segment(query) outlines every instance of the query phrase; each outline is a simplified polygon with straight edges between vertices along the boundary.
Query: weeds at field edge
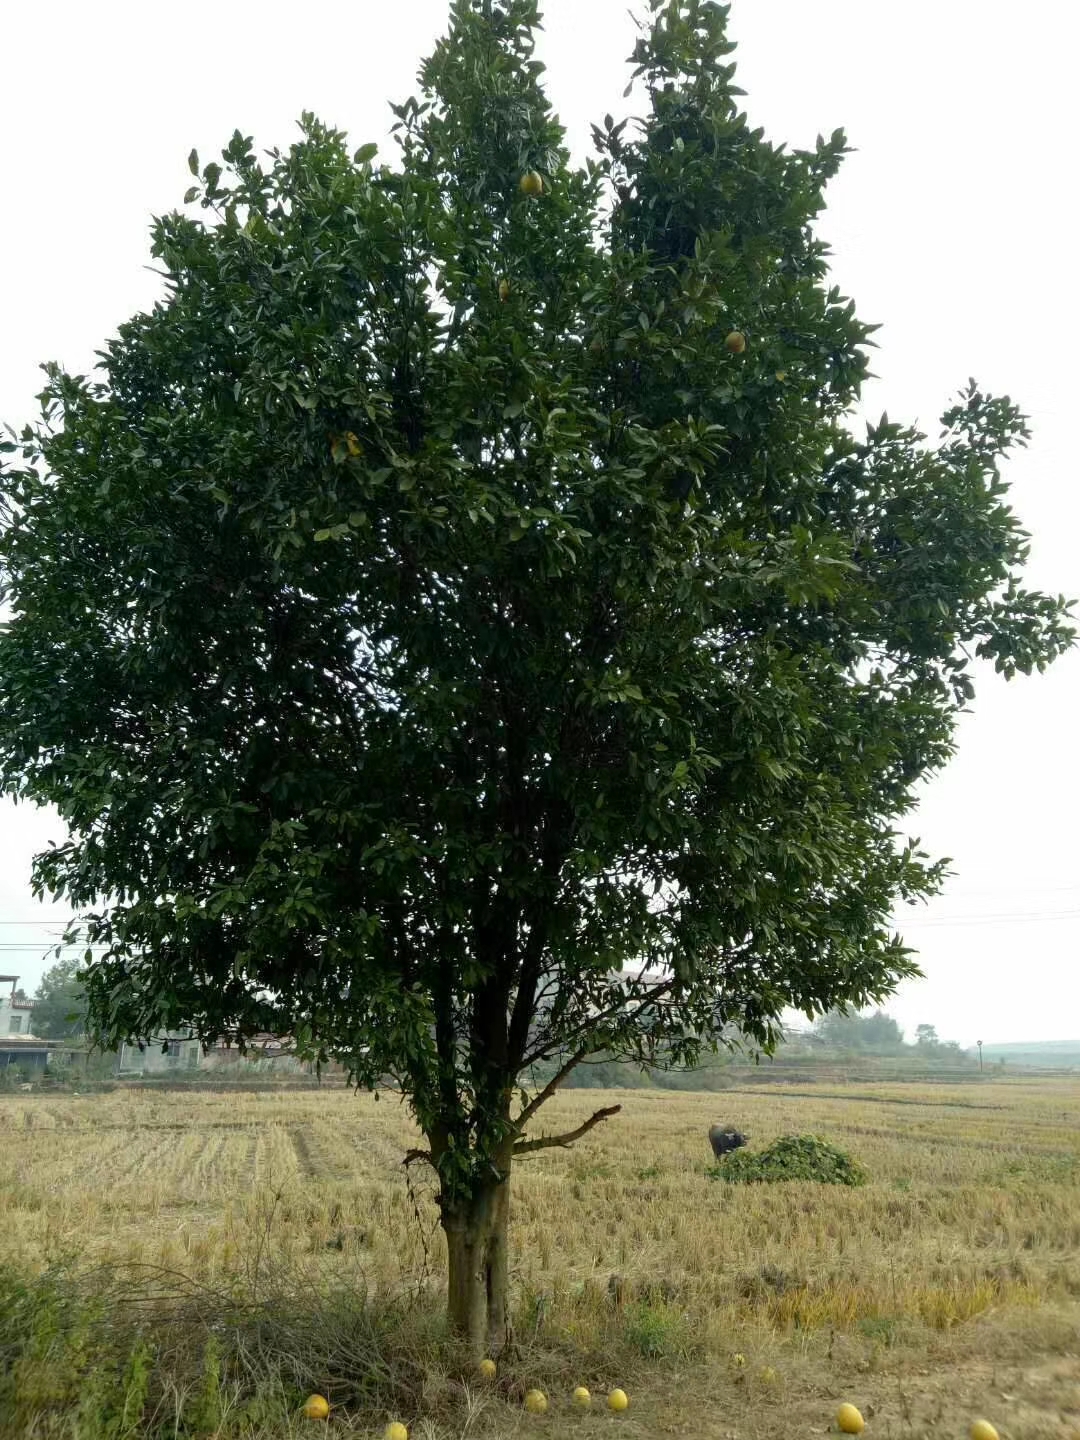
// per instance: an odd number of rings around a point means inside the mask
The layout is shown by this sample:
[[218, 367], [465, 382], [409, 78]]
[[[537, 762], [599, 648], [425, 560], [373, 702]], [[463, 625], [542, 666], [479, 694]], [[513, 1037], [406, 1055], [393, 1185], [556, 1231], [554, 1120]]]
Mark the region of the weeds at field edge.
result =
[[305, 1396], [317, 1390], [338, 1404], [382, 1419], [411, 1410], [432, 1385], [426, 1358], [432, 1351], [434, 1314], [350, 1290], [317, 1294], [302, 1287], [267, 1289], [255, 1304], [239, 1296], [207, 1291], [183, 1277], [155, 1270], [109, 1267], [82, 1274], [61, 1266], [31, 1280], [0, 1271], [0, 1435], [85, 1440], [133, 1440], [137, 1437], [213, 1435], [222, 1438], [288, 1434]]
[[88, 1271], [63, 1263], [34, 1278], [0, 1269], [0, 1437], [5, 1440], [175, 1440], [210, 1435], [219, 1440], [257, 1440], [312, 1433], [301, 1417], [302, 1400], [313, 1391], [327, 1396], [339, 1421], [376, 1432], [391, 1418], [420, 1422], [426, 1432], [464, 1435], [486, 1405], [505, 1415], [518, 1412], [525, 1390], [534, 1384], [557, 1391], [583, 1380], [600, 1388], [614, 1377], [637, 1376], [653, 1362], [693, 1359], [695, 1349], [687, 1315], [659, 1300], [638, 1300], [610, 1314], [608, 1326], [584, 1346], [579, 1337], [545, 1324], [543, 1295], [523, 1294], [517, 1318], [518, 1353], [501, 1364], [499, 1381], [486, 1386], [467, 1371], [446, 1332], [440, 1296], [395, 1297], [343, 1287], [333, 1290], [309, 1288], [298, 1274], [264, 1273], [258, 1298], [205, 1288], [190, 1277], [152, 1267], [106, 1266]]

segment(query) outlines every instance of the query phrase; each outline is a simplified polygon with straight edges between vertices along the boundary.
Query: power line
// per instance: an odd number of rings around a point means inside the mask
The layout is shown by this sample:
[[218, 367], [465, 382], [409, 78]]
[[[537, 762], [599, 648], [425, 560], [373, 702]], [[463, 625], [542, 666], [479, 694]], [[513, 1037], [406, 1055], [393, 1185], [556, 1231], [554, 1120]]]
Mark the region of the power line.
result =
[[918, 918], [897, 922], [897, 928], [903, 929], [912, 926], [926, 928], [944, 928], [960, 926], [973, 926], [991, 924], [1020, 924], [1043, 923], [1056, 920], [1074, 920], [1080, 917], [1080, 909], [1025, 913], [1009, 912], [987, 915], [953, 916]]
[[[7, 951], [37, 952], [43, 950], [48, 950], [56, 948], [56, 942], [50, 941], [30, 944], [19, 944], [11, 942], [0, 942], [0, 950]], [[72, 942], [67, 948], [85, 949], [90, 948], [108, 948], [107, 942], [83, 942]]]
[[67, 925], [73, 917], [51, 917], [43, 920], [6, 920], [0, 919], [0, 928], [30, 926], [40, 928], [52, 925]]

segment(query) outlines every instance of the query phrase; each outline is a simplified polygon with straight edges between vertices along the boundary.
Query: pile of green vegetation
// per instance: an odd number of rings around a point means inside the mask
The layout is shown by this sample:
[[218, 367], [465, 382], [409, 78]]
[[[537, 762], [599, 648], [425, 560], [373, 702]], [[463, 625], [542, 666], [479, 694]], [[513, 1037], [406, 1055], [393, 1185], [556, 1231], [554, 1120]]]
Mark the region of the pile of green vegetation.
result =
[[755, 1183], [789, 1181], [808, 1181], [825, 1184], [861, 1185], [868, 1179], [864, 1169], [853, 1157], [815, 1135], [781, 1136], [762, 1151], [737, 1150], [727, 1155], [708, 1171], [711, 1177], [731, 1183]]

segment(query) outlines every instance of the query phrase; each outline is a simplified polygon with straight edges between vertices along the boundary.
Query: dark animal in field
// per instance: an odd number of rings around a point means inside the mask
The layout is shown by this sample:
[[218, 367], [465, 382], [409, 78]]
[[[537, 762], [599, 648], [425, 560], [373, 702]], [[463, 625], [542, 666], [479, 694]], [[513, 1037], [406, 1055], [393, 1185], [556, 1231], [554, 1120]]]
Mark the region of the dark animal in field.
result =
[[747, 1136], [730, 1125], [713, 1125], [708, 1132], [708, 1137], [715, 1157], [719, 1158], [747, 1144]]

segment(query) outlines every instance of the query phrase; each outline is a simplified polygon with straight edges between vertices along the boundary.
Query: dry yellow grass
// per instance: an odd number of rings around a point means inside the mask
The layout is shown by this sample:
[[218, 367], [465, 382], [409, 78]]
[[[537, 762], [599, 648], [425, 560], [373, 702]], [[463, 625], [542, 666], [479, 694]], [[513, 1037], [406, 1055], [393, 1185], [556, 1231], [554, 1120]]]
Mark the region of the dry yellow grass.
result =
[[[1080, 1083], [1067, 1078], [945, 1085], [751, 1086], [723, 1096], [642, 1091], [565, 1093], [542, 1112], [542, 1129], [567, 1129], [598, 1105], [620, 1100], [624, 1110], [571, 1151], [550, 1150], [519, 1164], [512, 1218], [516, 1291], [541, 1340], [593, 1346], [605, 1330], [668, 1362], [651, 1374], [649, 1403], [632, 1405], [625, 1425], [686, 1433], [688, 1416], [709, 1434], [752, 1434], [718, 1412], [736, 1396], [751, 1415], [801, 1414], [823, 1429], [839, 1395], [878, 1409], [878, 1434], [928, 1434], [965, 1405], [993, 1409], [1005, 1435], [1013, 1412], [1024, 1435], [1080, 1433], [1080, 1311]], [[443, 1259], [430, 1186], [413, 1168], [418, 1195], [410, 1196], [400, 1159], [416, 1135], [398, 1099], [334, 1091], [291, 1093], [117, 1092], [76, 1098], [0, 1096], [0, 1198], [6, 1255], [31, 1271], [61, 1257], [161, 1266], [224, 1285], [269, 1262], [362, 1279], [378, 1289], [439, 1284]], [[735, 1122], [759, 1145], [784, 1132], [817, 1132], [858, 1156], [873, 1178], [862, 1190], [802, 1185], [731, 1187], [710, 1180], [706, 1129], [715, 1119]]]

